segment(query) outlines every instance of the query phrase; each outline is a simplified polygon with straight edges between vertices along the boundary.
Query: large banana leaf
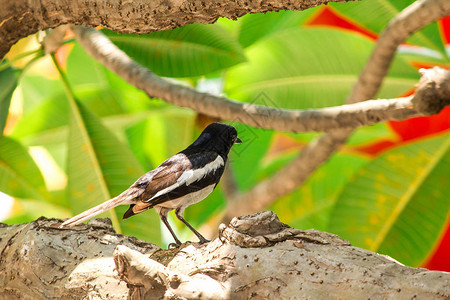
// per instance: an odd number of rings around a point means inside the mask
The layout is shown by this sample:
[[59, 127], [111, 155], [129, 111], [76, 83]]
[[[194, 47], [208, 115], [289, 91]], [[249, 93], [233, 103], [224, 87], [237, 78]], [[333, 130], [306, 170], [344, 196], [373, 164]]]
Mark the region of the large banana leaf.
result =
[[[128, 148], [113, 135], [100, 121], [96, 116], [76, 100], [70, 99], [69, 141], [68, 148], [68, 201], [73, 212], [78, 213], [113, 197], [117, 195], [127, 188], [144, 173], [139, 163]], [[159, 218], [154, 211], [149, 211], [120, 223], [123, 232], [157, 243], [160, 243]], [[117, 216], [112, 209], [113, 222]], [[122, 213], [127, 207], [116, 209]]]
[[151, 100], [150, 102], [148, 97], [144, 92], [129, 84], [123, 79], [113, 72], [106, 68], [91, 56], [77, 43], [75, 43], [67, 60], [67, 75], [75, 94], [81, 102], [87, 106], [92, 111], [100, 116], [122, 113], [127, 113], [147, 110], [161, 105], [161, 101]]
[[[66, 102], [60, 99], [64, 99], [64, 87], [59, 80], [42, 76], [37, 75], [30, 72], [26, 72], [22, 75], [19, 86], [21, 92], [23, 103], [23, 111], [25, 116], [32, 111], [44, 101], [51, 98], [55, 98], [60, 100], [60, 102]], [[46, 121], [48, 120], [42, 119], [40, 121]]]
[[135, 60], [161, 76], [178, 77], [182, 77], [203, 75], [226, 68], [246, 60], [242, 48], [238, 42], [233, 38], [229, 32], [217, 24], [204, 25], [195, 23], [171, 30], [155, 32], [148, 34], [139, 35], [133, 34], [118, 34], [114, 32], [105, 30], [104, 31], [113, 42]]
[[179, 152], [192, 143], [195, 138], [192, 131], [195, 115], [192, 111], [186, 109], [173, 107], [168, 108], [157, 111], [157, 113], [149, 114], [147, 118], [140, 121], [126, 129], [126, 135], [132, 151], [145, 167], [151, 168], [155, 167], [171, 156]]
[[[343, 104], [351, 90], [373, 47], [373, 42], [359, 35], [336, 30], [322, 29], [309, 29], [295, 28], [277, 33], [247, 48], [248, 63], [232, 68], [228, 73], [226, 84], [226, 91], [230, 97], [251, 103], [263, 93], [275, 107], [292, 108], [314, 108], [331, 106]], [[417, 71], [400, 58], [395, 58], [378, 97], [394, 97], [412, 88], [419, 78]]]
[[331, 216], [329, 230], [349, 240], [355, 245], [374, 251], [390, 255], [404, 263], [413, 266], [420, 265], [437, 242], [447, 218], [450, 207], [450, 194], [448, 190], [450, 163], [450, 134], [401, 147], [383, 154], [360, 170], [353, 179], [344, 189], [337, 202]]
[[0, 136], [3, 135], [3, 131], [5, 126], [8, 115], [12, 95], [17, 86], [17, 72], [10, 67], [0, 71]]
[[0, 191], [15, 197], [21, 198], [40, 199], [48, 199], [49, 195], [46, 188], [44, 180], [39, 169], [27, 150], [18, 142], [11, 138], [3, 136], [4, 137], [0, 137]]
[[237, 20], [236, 23], [237, 32], [239, 41], [243, 47], [247, 47], [259, 40], [278, 32], [294, 27], [300, 26], [310, 17], [315, 13], [318, 8], [314, 7], [303, 11], [285, 11], [250, 14], [245, 15]]

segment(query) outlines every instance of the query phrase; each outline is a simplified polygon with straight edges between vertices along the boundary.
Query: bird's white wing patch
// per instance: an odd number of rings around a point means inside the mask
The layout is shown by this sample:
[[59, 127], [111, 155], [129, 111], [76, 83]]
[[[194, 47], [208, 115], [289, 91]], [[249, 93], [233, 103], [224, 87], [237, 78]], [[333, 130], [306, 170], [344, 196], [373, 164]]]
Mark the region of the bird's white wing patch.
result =
[[188, 171], [182, 174], [180, 177], [177, 181], [181, 185], [185, 183], [188, 185], [192, 184], [192, 183], [200, 180], [203, 178], [208, 174], [216, 170], [224, 165], [224, 161], [220, 155], [218, 155], [216, 159], [213, 161], [207, 164], [203, 167], [198, 169]]
[[198, 169], [186, 171], [179, 177], [176, 183], [156, 193], [150, 200], [158, 197], [172, 191], [178, 187], [184, 184], [189, 185], [204, 178], [206, 175], [216, 170], [224, 165], [224, 161], [219, 154], [215, 160], [207, 164], [203, 167]]

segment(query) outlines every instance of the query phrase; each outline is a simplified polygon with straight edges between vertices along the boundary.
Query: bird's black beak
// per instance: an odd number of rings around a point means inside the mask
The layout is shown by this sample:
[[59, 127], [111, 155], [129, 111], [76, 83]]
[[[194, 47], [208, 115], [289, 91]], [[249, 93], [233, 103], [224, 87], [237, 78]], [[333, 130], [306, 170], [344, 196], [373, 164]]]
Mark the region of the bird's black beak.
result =
[[237, 136], [234, 142], [235, 144], [239, 144], [242, 143], [242, 140], [238, 137]]

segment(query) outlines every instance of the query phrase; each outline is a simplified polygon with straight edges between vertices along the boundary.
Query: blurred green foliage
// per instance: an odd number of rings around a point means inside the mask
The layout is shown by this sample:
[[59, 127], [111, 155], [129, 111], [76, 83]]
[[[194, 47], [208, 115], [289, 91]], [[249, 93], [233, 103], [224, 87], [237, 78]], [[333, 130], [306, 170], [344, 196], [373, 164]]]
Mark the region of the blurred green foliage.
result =
[[[19, 82], [16, 77], [21, 71], [8, 66], [5, 60], [0, 67], [0, 126], [4, 127], [13, 90], [20, 92], [23, 114], [6, 136], [0, 137], [0, 191], [15, 198], [14, 210], [7, 223], [28, 222], [40, 215], [51, 217], [68, 217], [117, 195], [142, 175], [191, 143], [201, 130], [194, 111], [173, 106], [157, 99], [151, 99], [91, 58], [75, 41], [67, 58], [65, 71], [71, 90], [66, 92], [60, 80], [45, 75], [22, 73]], [[156, 73], [192, 87], [209, 86], [233, 99], [270, 106], [296, 109], [324, 107], [343, 104], [373, 48], [375, 42], [357, 32], [332, 28], [313, 28], [304, 24], [323, 8], [316, 8], [301, 12], [287, 12], [247, 15], [236, 21], [222, 20], [212, 25], [195, 24], [172, 30], [140, 35], [120, 34], [104, 30], [107, 36], [133, 58]], [[300, 187], [271, 206], [282, 221], [298, 228], [315, 228], [336, 233], [349, 240], [355, 245], [390, 255], [402, 262], [414, 266], [420, 266], [434, 248], [444, 228], [450, 206], [449, 193], [446, 185], [450, 161], [450, 141], [448, 132], [400, 145], [377, 156], [362, 155], [352, 149], [383, 139], [398, 139], [385, 123], [357, 130], [345, 148], [337, 153]], [[226, 120], [236, 126], [243, 144], [234, 148], [230, 156], [232, 173], [241, 192], [245, 192], [290, 162], [307, 142], [319, 135], [315, 133], [295, 134], [265, 130]], [[398, 53], [377, 97], [393, 98], [411, 90], [420, 77], [410, 63], [412, 58], [443, 65], [448, 63], [438, 26], [432, 24], [409, 38], [410, 43], [435, 51]], [[387, 22], [412, 1], [383, 1], [379, 0], [332, 5], [333, 9], [346, 18], [377, 34], [386, 26]], [[118, 221], [127, 207], [120, 207], [105, 215], [113, 218], [117, 230], [162, 245], [163, 238], [157, 214], [152, 210], [124, 221]], [[205, 201], [186, 209], [186, 218], [195, 226], [215, 224], [227, 203], [220, 185]], [[44, 181], [47, 176], [45, 168], [39, 168], [27, 149], [36, 146], [44, 147], [67, 178], [67, 183], [56, 190], [48, 190]], [[175, 222], [178, 231], [184, 239], [192, 238], [184, 226]]]

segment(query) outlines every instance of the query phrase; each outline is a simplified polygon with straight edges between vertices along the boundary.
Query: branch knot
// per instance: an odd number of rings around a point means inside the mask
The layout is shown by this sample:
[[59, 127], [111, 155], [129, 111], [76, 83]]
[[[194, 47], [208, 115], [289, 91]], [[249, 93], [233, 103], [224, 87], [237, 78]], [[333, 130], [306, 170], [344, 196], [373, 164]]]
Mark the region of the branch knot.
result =
[[336, 235], [313, 230], [303, 230], [292, 228], [280, 221], [275, 213], [271, 211], [263, 211], [255, 214], [232, 218], [229, 227], [224, 224], [219, 225], [219, 237], [222, 242], [228, 241], [229, 242], [243, 248], [256, 248], [269, 247], [276, 243], [288, 240], [300, 239], [309, 243], [343, 245], [350, 245], [349, 242], [341, 239]]

